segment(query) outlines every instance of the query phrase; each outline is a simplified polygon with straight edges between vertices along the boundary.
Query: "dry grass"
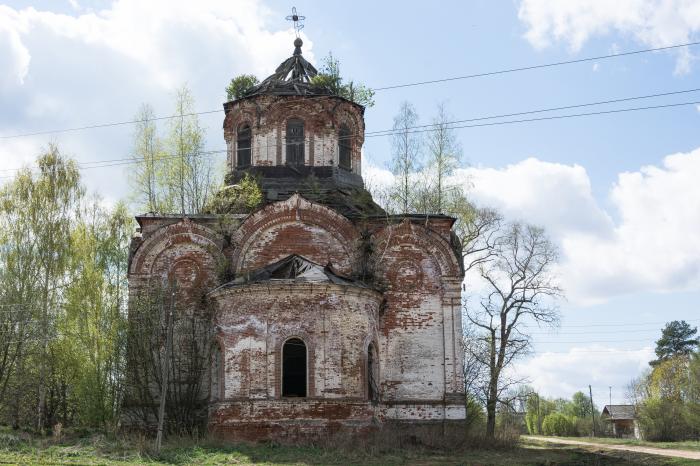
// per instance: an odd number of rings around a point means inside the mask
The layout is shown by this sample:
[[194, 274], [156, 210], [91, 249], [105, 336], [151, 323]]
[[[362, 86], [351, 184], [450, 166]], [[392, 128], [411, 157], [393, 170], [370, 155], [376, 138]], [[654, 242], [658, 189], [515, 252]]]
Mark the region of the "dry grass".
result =
[[111, 437], [100, 434], [76, 437], [66, 432], [60, 440], [51, 437], [37, 438], [5, 431], [0, 433], [0, 462], [24, 464], [93, 464], [116, 465], [169, 464], [183, 465], [187, 464], [218, 465], [224, 464], [303, 465], [444, 465], [451, 464], [474, 465], [593, 465], [599, 466], [618, 465], [689, 465], [693, 463], [623, 452], [596, 451], [595, 447], [577, 447], [546, 445], [535, 442], [480, 444], [475, 436], [456, 446], [438, 445], [444, 440], [436, 438], [413, 438], [409, 435], [400, 438], [378, 435], [361, 441], [338, 438], [305, 446], [283, 445], [268, 443], [252, 445], [240, 444], [234, 445], [213, 439], [169, 438], [160, 454], [156, 455], [152, 450], [153, 440], [143, 436], [119, 436]]

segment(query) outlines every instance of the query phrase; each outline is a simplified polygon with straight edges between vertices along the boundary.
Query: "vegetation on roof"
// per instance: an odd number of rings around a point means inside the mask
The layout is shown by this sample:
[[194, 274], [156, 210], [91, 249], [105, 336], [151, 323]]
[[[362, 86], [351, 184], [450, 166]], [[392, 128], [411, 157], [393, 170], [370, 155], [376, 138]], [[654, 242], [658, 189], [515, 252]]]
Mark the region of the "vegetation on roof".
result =
[[370, 88], [361, 83], [350, 80], [344, 84], [340, 71], [340, 61], [330, 53], [322, 59], [322, 65], [318, 74], [311, 79], [311, 85], [326, 88], [334, 95], [340, 96], [365, 107], [370, 107], [374, 106], [374, 91]]
[[228, 102], [242, 97], [251, 89], [259, 83], [258, 79], [255, 75], [249, 74], [242, 74], [233, 78], [225, 90]]

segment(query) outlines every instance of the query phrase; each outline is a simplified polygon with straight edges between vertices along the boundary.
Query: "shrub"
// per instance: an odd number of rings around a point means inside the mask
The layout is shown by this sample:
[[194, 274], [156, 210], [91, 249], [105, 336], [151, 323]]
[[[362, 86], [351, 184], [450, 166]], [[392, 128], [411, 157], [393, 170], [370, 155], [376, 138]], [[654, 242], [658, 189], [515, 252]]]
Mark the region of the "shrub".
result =
[[690, 437], [692, 429], [687, 423], [687, 417], [685, 408], [682, 403], [666, 399], [654, 399], [652, 398], [643, 403], [640, 407], [639, 412], [639, 422], [642, 434], [646, 440], [657, 441], [672, 441], [681, 440]]
[[258, 78], [253, 75], [249, 75], [243, 74], [233, 78], [229, 84], [226, 89], [227, 98], [229, 101], [241, 98], [247, 91], [259, 83]]
[[225, 186], [214, 195], [203, 209], [204, 213], [222, 214], [237, 213], [250, 213], [262, 203], [263, 197], [261, 189], [256, 179], [247, 174], [237, 184]]
[[572, 436], [576, 435], [576, 431], [574, 423], [571, 419], [563, 414], [554, 412], [547, 415], [544, 419], [542, 425], [542, 430], [545, 435], [566, 436]]

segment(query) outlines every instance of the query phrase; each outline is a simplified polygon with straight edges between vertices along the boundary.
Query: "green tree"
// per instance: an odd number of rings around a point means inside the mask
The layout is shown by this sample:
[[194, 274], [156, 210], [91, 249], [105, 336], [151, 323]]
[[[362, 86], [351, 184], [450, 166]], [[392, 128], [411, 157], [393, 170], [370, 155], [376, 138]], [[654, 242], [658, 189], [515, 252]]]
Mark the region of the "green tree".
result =
[[679, 355], [688, 356], [694, 351], [698, 349], [697, 327], [692, 327], [685, 321], [673, 321], [666, 324], [663, 330], [661, 338], [657, 340], [655, 352], [658, 358], [654, 361], [650, 362], [652, 366]]
[[542, 423], [545, 417], [551, 413], [555, 412], [555, 406], [553, 402], [545, 397], [541, 397], [539, 393], [534, 392], [527, 398], [526, 405], [526, 415], [525, 422], [529, 433], [535, 435], [541, 435], [543, 431]]
[[[20, 350], [22, 356], [18, 362], [17, 372], [23, 379], [22, 384], [16, 381], [15, 386], [35, 387], [36, 398], [35, 425], [41, 432], [46, 426], [47, 412], [47, 385], [54, 370], [52, 363], [56, 361], [51, 356], [51, 342], [55, 337], [55, 323], [60, 314], [62, 292], [66, 282], [72, 247], [71, 228], [74, 222], [76, 209], [84, 194], [76, 164], [62, 155], [57, 147], [52, 145], [37, 159], [38, 174], [26, 169], [19, 172], [15, 179], [2, 189], [3, 215], [17, 222], [9, 228], [21, 231], [21, 235], [7, 231], [3, 232], [5, 258], [16, 262], [8, 264], [9, 268], [5, 270], [5, 278], [16, 282], [7, 289], [23, 308], [30, 311], [31, 319], [20, 325], [26, 327], [31, 324], [35, 327], [31, 332], [35, 337], [32, 345]], [[27, 394], [16, 391], [16, 395], [24, 398]], [[25, 356], [34, 358], [29, 364]]]
[[164, 170], [167, 195], [166, 199], [163, 203], [163, 210], [170, 213], [178, 212], [182, 215], [201, 213], [210, 198], [217, 183], [213, 171], [213, 165], [210, 158], [203, 153], [204, 131], [195, 112], [195, 104], [193, 96], [187, 87], [182, 87], [176, 92], [175, 111], [177, 118], [172, 118], [169, 133], [164, 142], [170, 156], [165, 159]]
[[586, 419], [591, 416], [592, 408], [589, 397], [581, 391], [577, 391], [577, 392], [573, 394], [572, 399], [568, 406], [569, 412], [565, 414], [582, 419]]
[[547, 415], [542, 422], [542, 430], [544, 435], [565, 436], [572, 436], [577, 434], [574, 423], [570, 417], [558, 412], [554, 412]]
[[135, 163], [133, 168], [129, 172], [129, 180], [132, 190], [132, 198], [140, 210], [147, 212], [161, 213], [165, 211], [163, 203], [166, 196], [163, 170], [166, 157], [161, 140], [157, 133], [154, 111], [150, 105], [144, 103], [136, 115], [135, 133], [133, 139], [133, 149], [132, 158]]
[[79, 402], [75, 413], [82, 424], [102, 428], [110, 426], [117, 420], [122, 397], [123, 385], [126, 313], [125, 304], [127, 296], [126, 284], [127, 252], [133, 220], [123, 204], [119, 204], [110, 212], [101, 207], [98, 199], [93, 199], [82, 208], [80, 219], [72, 233], [74, 245], [72, 259], [71, 281], [65, 292], [65, 315], [61, 322], [62, 348], [72, 354], [72, 361], [76, 365], [72, 385]]
[[260, 82], [256, 76], [248, 74], [242, 74], [233, 78], [225, 90], [228, 102], [242, 97], [253, 87]]

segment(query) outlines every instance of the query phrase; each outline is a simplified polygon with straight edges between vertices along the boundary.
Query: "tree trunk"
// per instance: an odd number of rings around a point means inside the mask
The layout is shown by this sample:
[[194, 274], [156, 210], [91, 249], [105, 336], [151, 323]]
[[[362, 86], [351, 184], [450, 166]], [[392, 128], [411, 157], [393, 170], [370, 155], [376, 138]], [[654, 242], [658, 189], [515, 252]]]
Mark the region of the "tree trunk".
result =
[[486, 404], [487, 416], [486, 435], [488, 439], [495, 439], [496, 417], [497, 395], [497, 388], [496, 381], [491, 380], [489, 387], [489, 391]]

